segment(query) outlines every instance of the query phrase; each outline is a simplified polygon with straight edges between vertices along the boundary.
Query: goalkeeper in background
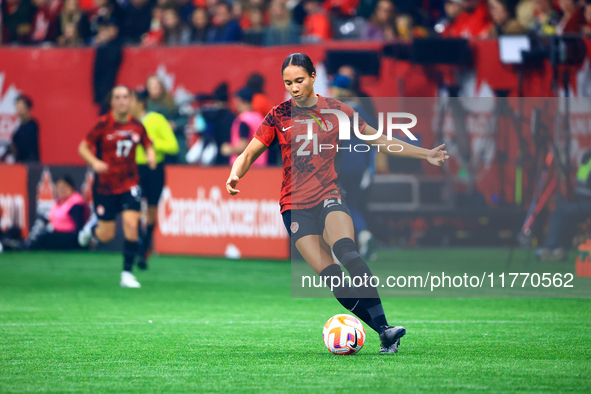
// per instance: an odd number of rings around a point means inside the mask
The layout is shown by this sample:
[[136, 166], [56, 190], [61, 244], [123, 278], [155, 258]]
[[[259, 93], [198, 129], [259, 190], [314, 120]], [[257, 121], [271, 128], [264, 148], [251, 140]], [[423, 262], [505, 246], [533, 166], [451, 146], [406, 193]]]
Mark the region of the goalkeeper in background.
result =
[[148, 266], [147, 260], [152, 246], [153, 233], [156, 223], [158, 203], [165, 183], [164, 164], [165, 155], [174, 155], [178, 153], [179, 147], [174, 133], [165, 117], [157, 112], [147, 112], [146, 103], [148, 96], [147, 90], [134, 91], [132, 98], [132, 113], [135, 118], [141, 121], [153, 143], [156, 154], [157, 167], [153, 170], [148, 167], [144, 149], [140, 145], [136, 149], [136, 160], [139, 172], [139, 183], [143, 196], [147, 201], [147, 212], [146, 229], [141, 235], [141, 242], [138, 252], [138, 267], [145, 270]]

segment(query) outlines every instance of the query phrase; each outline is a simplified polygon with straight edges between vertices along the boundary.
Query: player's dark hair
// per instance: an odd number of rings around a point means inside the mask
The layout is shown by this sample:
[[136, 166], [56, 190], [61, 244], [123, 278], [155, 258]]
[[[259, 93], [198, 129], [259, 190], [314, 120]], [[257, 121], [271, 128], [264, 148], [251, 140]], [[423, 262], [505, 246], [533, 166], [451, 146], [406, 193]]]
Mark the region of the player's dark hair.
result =
[[72, 177], [69, 175], [62, 175], [57, 178], [55, 182], [62, 181], [69, 185], [71, 188], [75, 190], [76, 189], [75, 184]]
[[26, 105], [29, 110], [33, 107], [33, 103], [32, 99], [29, 96], [22, 94], [16, 98], [15, 102], [21, 101]]
[[312, 73], [316, 73], [316, 71], [312, 61], [309, 56], [303, 53], [295, 53], [288, 56], [283, 63], [281, 71], [282, 75], [286, 67], [292, 65], [301, 67], [305, 69], [309, 76], [312, 76]]
[[251, 104], [252, 102], [253, 97], [255, 93], [250, 87], [246, 86], [239, 90], [235, 95], [242, 100], [247, 103]]
[[149, 97], [149, 94], [146, 89], [138, 89], [133, 92], [134, 98], [135, 96], [136, 101], [141, 102], [145, 107]]

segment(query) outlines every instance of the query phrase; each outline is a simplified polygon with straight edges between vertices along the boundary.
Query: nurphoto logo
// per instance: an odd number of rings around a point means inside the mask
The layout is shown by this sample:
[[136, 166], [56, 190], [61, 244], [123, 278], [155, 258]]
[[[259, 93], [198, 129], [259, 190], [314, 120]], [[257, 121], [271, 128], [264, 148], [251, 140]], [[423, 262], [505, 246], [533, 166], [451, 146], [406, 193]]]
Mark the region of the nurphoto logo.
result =
[[[366, 135], [359, 132], [359, 114], [354, 111], [353, 120], [353, 127], [351, 127], [350, 117], [344, 112], [336, 109], [321, 109], [320, 114], [332, 114], [336, 116], [338, 120], [339, 132], [339, 140], [351, 140], [351, 128], [356, 137], [363, 141], [375, 141], [384, 134], [384, 123], [386, 123], [385, 132], [387, 140], [393, 140], [393, 130], [401, 130], [410, 140], [415, 141], [419, 140], [408, 130], [417, 125], [417, 117], [413, 114], [405, 112], [378, 112], [378, 128], [375, 134]], [[336, 149], [337, 151], [344, 150], [361, 153], [367, 152], [371, 149], [370, 145], [376, 148], [380, 152], [380, 147], [385, 146], [389, 152], [402, 152], [403, 146], [399, 144], [357, 144], [345, 147], [341, 147], [334, 144], [319, 144], [317, 135], [315, 135], [313, 125], [318, 123], [323, 131], [331, 131], [333, 127], [332, 123], [327, 121], [321, 121], [313, 116], [309, 119], [297, 120], [297, 122], [307, 125], [307, 136], [301, 135], [296, 135], [296, 142], [303, 142], [296, 154], [298, 156], [307, 156], [311, 154], [317, 154], [325, 150]], [[411, 122], [403, 123], [397, 123], [399, 119], [407, 119]], [[306, 149], [311, 140], [313, 147], [312, 151]]]

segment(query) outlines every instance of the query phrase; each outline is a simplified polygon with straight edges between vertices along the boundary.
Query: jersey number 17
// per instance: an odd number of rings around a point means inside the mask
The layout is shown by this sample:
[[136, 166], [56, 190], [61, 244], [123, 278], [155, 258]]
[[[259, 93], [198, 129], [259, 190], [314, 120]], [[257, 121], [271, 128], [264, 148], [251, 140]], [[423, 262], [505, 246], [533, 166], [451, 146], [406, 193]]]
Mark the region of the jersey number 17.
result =
[[133, 142], [130, 140], [121, 140], [117, 141], [117, 148], [116, 153], [117, 157], [127, 157], [129, 154], [133, 146]]

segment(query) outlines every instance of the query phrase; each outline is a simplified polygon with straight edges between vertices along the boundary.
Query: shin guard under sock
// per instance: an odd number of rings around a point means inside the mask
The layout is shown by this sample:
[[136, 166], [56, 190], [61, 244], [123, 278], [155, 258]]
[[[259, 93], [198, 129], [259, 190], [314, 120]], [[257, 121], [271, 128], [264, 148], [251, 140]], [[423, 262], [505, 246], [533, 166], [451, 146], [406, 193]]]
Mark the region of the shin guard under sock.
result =
[[[370, 282], [373, 275], [365, 262], [358, 253], [355, 242], [349, 238], [344, 238], [337, 241], [333, 246], [333, 250], [336, 257], [347, 270], [353, 281], [353, 277], [368, 278], [366, 283], [362, 286], [355, 289], [364, 302], [372, 320], [372, 325], [378, 327], [386, 326], [387, 322], [378, 292], [376, 287], [372, 286]], [[359, 283], [358, 280], [352, 283]]]

